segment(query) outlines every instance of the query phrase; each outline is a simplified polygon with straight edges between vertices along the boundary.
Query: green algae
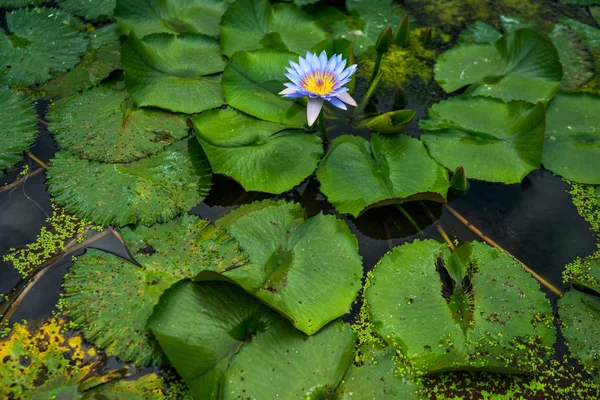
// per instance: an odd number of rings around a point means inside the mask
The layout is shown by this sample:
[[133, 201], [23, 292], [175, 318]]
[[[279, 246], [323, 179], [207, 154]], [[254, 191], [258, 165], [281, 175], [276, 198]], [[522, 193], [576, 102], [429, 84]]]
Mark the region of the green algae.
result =
[[[571, 189], [568, 193], [572, 196], [573, 202], [578, 212], [590, 225], [590, 229], [598, 236], [600, 236], [600, 198], [597, 196], [598, 187], [591, 185], [580, 184], [572, 182], [567, 182], [571, 184]], [[600, 247], [600, 237], [596, 238]]]
[[102, 227], [98, 226], [91, 227], [89, 222], [68, 213], [53, 205], [52, 210], [52, 216], [46, 221], [46, 225], [41, 230], [36, 240], [22, 248], [11, 248], [8, 253], [3, 256], [3, 260], [8, 263], [12, 264], [22, 277], [27, 277], [34, 269], [62, 251], [64, 251], [68, 242], [73, 239], [80, 243], [84, 241], [86, 237], [85, 233], [89, 229], [102, 230]]

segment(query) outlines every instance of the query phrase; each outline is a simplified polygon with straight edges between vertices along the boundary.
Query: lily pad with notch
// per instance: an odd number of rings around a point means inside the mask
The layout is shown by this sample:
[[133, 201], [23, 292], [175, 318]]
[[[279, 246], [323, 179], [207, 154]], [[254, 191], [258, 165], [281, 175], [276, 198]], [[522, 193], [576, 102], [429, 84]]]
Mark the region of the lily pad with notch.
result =
[[268, 0], [236, 0], [225, 13], [220, 23], [220, 34], [222, 52], [229, 57], [239, 51], [249, 51], [262, 49], [275, 47], [280, 50], [288, 50], [298, 54], [302, 54], [320, 42], [326, 39], [327, 35], [307, 14], [290, 4], [278, 3], [272, 6]]
[[377, 116], [368, 120], [366, 124], [368, 128], [376, 132], [384, 134], [393, 134], [401, 132], [414, 118], [417, 113], [413, 110], [398, 110], [396, 111], [388, 112]]
[[35, 140], [38, 134], [37, 112], [27, 96], [23, 93], [0, 85], [0, 143], [2, 143], [2, 147], [0, 151], [0, 175], [6, 170], [12, 167], [23, 158], [24, 152], [28, 150]]
[[600, 112], [600, 96], [589, 94], [579, 93], [577, 94], [560, 94], [555, 97], [548, 106], [546, 117], [546, 131], [542, 162], [545, 167], [569, 180], [581, 183], [594, 184], [600, 184]]
[[156, 153], [170, 144], [187, 136], [189, 132], [185, 120], [181, 115], [173, 114], [157, 109], [138, 108], [128, 96], [126, 90], [118, 90], [105, 85], [79, 94], [65, 101], [52, 104], [47, 115], [49, 129], [54, 135], [61, 148], [88, 160], [112, 163], [130, 162]]
[[362, 274], [362, 259], [358, 252], [357, 240], [345, 222], [330, 215], [320, 214], [305, 220], [305, 211], [298, 204], [266, 200], [262, 202], [243, 206], [231, 212], [216, 222], [217, 226], [226, 228], [248, 254], [250, 262], [242, 267], [223, 272], [222, 276], [236, 283], [290, 320], [296, 328], [309, 335], [314, 334], [331, 321], [347, 313], [360, 290]]
[[446, 170], [429, 156], [425, 147], [421, 141], [407, 135], [384, 135], [373, 133], [370, 143], [361, 137], [346, 135], [341, 136], [332, 141], [328, 152], [321, 162], [317, 172], [322, 191], [339, 212], [352, 214], [358, 216], [370, 208], [416, 200], [429, 200], [444, 203], [449, 186], [448, 175]]
[[230, 108], [208, 111], [193, 119], [193, 125], [198, 139], [215, 173], [223, 174], [232, 178], [248, 191], [258, 191], [278, 194], [289, 190], [299, 184], [314, 171], [323, 154], [322, 140], [315, 134], [307, 134], [300, 130], [293, 130], [291, 126], [260, 120]]
[[541, 102], [546, 103], [555, 93], [564, 75], [558, 52], [550, 41], [530, 29], [520, 29], [504, 35], [493, 44], [484, 44], [478, 43], [458, 45], [441, 55], [435, 67], [435, 79], [444, 90], [449, 93], [469, 85], [468, 94], [499, 98], [506, 102], [514, 100], [521, 100], [533, 103]]
[[139, 265], [98, 250], [90, 249], [82, 256], [78, 257], [66, 277], [63, 285], [64, 293], [61, 303], [70, 319], [81, 329], [85, 337], [99, 347], [104, 348], [108, 355], [115, 355], [123, 361], [130, 361], [142, 365], [161, 365], [165, 360], [157, 342], [146, 328], [146, 322], [163, 293], [174, 284], [184, 279], [190, 278], [207, 269], [222, 271], [246, 263], [246, 257], [235, 240], [230, 237], [225, 230], [216, 229], [210, 222], [188, 214], [184, 214], [179, 218], [164, 224], [156, 224], [150, 227], [126, 227], [121, 230], [123, 240]]
[[171, 111], [191, 114], [220, 106], [224, 103], [221, 87], [221, 73], [226, 65], [221, 56], [217, 39], [206, 36], [192, 33], [176, 35], [165, 33], [152, 34], [140, 39], [132, 32], [122, 48], [122, 61], [125, 71], [126, 84], [130, 95], [139, 107], [157, 107]]
[[267, 121], [298, 127], [302, 127], [306, 122], [306, 109], [293, 99], [283, 97], [278, 93], [284, 89], [285, 75], [285, 70], [291, 60], [297, 59], [297, 55], [286, 52], [262, 50], [253, 52], [239, 52], [232, 56], [223, 73], [222, 84], [224, 96], [229, 105], [248, 114]]
[[420, 126], [423, 131], [422, 139], [433, 158], [449, 169], [454, 170], [462, 164], [471, 178], [491, 182], [520, 183], [527, 174], [541, 166], [543, 141], [545, 122], [545, 109], [542, 103], [535, 105], [523, 102], [513, 102], [505, 103], [501, 100], [483, 97], [460, 96], [451, 98], [434, 105], [428, 110], [428, 115], [420, 120]]
[[378, 333], [397, 349], [406, 361], [411, 363], [415, 370], [424, 374], [452, 370], [473, 369], [489, 371], [515, 373], [532, 372], [551, 354], [555, 338], [552, 308], [538, 284], [518, 263], [505, 253], [481, 243], [466, 243], [451, 252], [445, 245], [431, 239], [398, 246], [384, 256], [375, 268], [365, 295], [370, 320]]
[[123, 34], [129, 34], [132, 30], [140, 38], [153, 33], [198, 33], [215, 37], [219, 36], [219, 29], [218, 25], [223, 14], [234, 0], [170, 0], [166, 2], [161, 0], [118, 0], [114, 11], [115, 17]]
[[148, 327], [156, 338], [170, 362], [184, 380], [195, 397], [199, 399], [218, 399], [223, 375], [231, 361], [245, 344], [257, 334], [266, 330], [275, 322], [282, 319], [279, 315], [235, 285], [224, 282], [205, 282], [195, 283], [188, 281], [182, 281], [170, 288], [163, 294], [152, 315], [148, 320]]
[[0, 58], [3, 62], [0, 66], [0, 84], [12, 86], [27, 86], [43, 82], [66, 72], [77, 64], [80, 57], [84, 55], [90, 42], [78, 29], [81, 24], [74, 19], [71, 15], [55, 8], [43, 8], [26, 8], [14, 10], [6, 13], [6, 25], [7, 31], [0, 32]]
[[158, 153], [148, 158], [127, 164], [118, 164], [102, 163], [81, 159], [64, 150], [57, 153], [47, 173], [49, 190], [55, 201], [67, 211], [100, 225], [150, 224], [167, 221], [197, 204], [206, 196], [212, 184], [210, 165], [196, 139], [192, 137], [174, 143]]

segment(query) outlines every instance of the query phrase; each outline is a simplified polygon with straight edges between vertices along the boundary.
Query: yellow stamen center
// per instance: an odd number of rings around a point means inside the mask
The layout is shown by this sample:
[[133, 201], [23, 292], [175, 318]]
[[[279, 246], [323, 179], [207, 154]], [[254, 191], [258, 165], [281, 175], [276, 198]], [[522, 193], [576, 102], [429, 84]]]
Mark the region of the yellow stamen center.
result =
[[336, 81], [335, 77], [331, 73], [319, 71], [315, 71], [311, 73], [306, 75], [305, 75], [302, 81], [302, 86], [303, 90], [313, 93], [317, 95], [326, 95], [332, 92], [334, 88]]

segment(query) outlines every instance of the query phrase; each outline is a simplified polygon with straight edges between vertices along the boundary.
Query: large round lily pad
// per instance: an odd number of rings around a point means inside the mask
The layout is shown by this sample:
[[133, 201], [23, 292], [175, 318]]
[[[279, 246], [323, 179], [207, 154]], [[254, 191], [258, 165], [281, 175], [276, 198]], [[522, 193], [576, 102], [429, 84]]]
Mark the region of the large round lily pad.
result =
[[222, 105], [223, 101], [220, 81], [225, 62], [221, 57], [218, 40], [200, 34], [188, 33], [177, 35], [163, 33], [149, 35], [140, 40], [133, 32], [128, 38], [122, 49], [122, 61], [125, 71], [126, 85], [131, 96], [138, 106], [157, 107], [176, 112], [195, 113]]
[[577, 182], [591, 184], [600, 184], [600, 95], [583, 94], [559, 94], [551, 102], [548, 107], [546, 117], [546, 132], [542, 162], [545, 167], [567, 179]]
[[103, 225], [149, 224], [167, 221], [180, 213], [188, 210], [201, 201], [206, 195], [212, 184], [210, 167], [208, 161], [196, 139], [192, 137], [174, 143], [161, 152], [146, 159], [128, 164], [113, 164], [84, 160], [65, 151], [57, 153], [47, 174], [49, 189], [56, 202], [66, 210], [92, 222]]
[[307, 51], [320, 42], [327, 38], [327, 34], [306, 14], [290, 4], [279, 3], [272, 6], [268, 0], [236, 0], [224, 14], [220, 24], [221, 46], [223, 53], [231, 57], [236, 51], [249, 51], [272, 47], [274, 43], [288, 50], [299, 54]]
[[361, 137], [346, 135], [336, 138], [331, 144], [328, 152], [322, 161], [317, 172], [322, 191], [339, 212], [348, 213], [357, 216], [368, 209], [378, 206], [422, 199], [443, 202], [449, 187], [448, 174], [444, 168], [431, 158], [422, 142], [415, 138], [405, 135], [389, 135], [373, 134], [370, 143]]
[[116, 3], [115, 16], [123, 33], [128, 35], [132, 30], [140, 37], [155, 33], [199, 33], [215, 37], [219, 35], [219, 23], [223, 14], [233, 0], [171, 0], [167, 1], [159, 0], [120, 0]]
[[38, 133], [37, 120], [37, 114], [35, 109], [26, 95], [18, 91], [9, 89], [0, 85], [0, 174], [22, 159], [24, 153], [36, 139]]
[[222, 270], [236, 267], [246, 261], [237, 244], [224, 230], [217, 230], [209, 222], [184, 213], [179, 219], [150, 227], [124, 228], [121, 232], [124, 240], [139, 266], [111, 254], [91, 249], [77, 259], [65, 278], [63, 304], [68, 316], [80, 327], [86, 338], [112, 355], [118, 356], [122, 360], [146, 365], [163, 363], [163, 355], [154, 339], [146, 329], [146, 322], [163, 292], [180, 280], [192, 277], [205, 269]]
[[295, 327], [311, 336], [329, 322], [348, 312], [361, 286], [362, 270], [362, 260], [358, 252], [358, 245], [347, 224], [331, 215], [320, 214], [305, 220], [304, 211], [298, 204], [268, 201], [244, 206], [230, 213], [217, 222], [217, 226], [226, 227], [249, 256], [250, 264], [226, 272], [222, 275], [232, 280], [292, 321]]
[[545, 122], [545, 110], [542, 104], [533, 105], [525, 102], [515, 102], [505, 103], [499, 100], [490, 98], [461, 96], [452, 98], [434, 105], [429, 109], [427, 117], [420, 119], [420, 126], [424, 132], [422, 139], [428, 148], [432, 157], [449, 169], [454, 170], [459, 166], [463, 165], [469, 178], [477, 179], [491, 182], [518, 183], [530, 172], [539, 168], [542, 157], [543, 138]]
[[85, 55], [81, 58], [81, 62], [75, 67], [66, 73], [51, 80], [36, 89], [36, 94], [45, 97], [53, 99], [54, 101], [67, 98], [81, 91], [94, 87], [107, 77], [113, 71], [121, 68], [121, 44], [116, 24], [110, 24], [97, 29], [90, 33], [90, 37], [91, 47]]
[[117, 0], [58, 0], [59, 7], [74, 15], [82, 17], [89, 20], [105, 20], [113, 18], [113, 13]]
[[221, 398], [225, 400], [243, 398], [260, 399], [324, 399], [331, 398], [337, 386], [342, 379], [354, 352], [354, 335], [349, 325], [338, 321], [333, 322], [312, 336], [308, 337], [295, 329], [287, 321], [283, 320], [266, 331], [257, 333], [253, 340], [245, 344], [231, 362], [224, 376]]
[[225, 99], [229, 105], [256, 117], [269, 121], [299, 127], [303, 126], [306, 122], [306, 109], [292, 99], [282, 97], [279, 93], [284, 87], [286, 81], [285, 72], [290, 60], [297, 60], [297, 56], [289, 52], [263, 50], [254, 52], [238, 52], [231, 58], [224, 71], [222, 82]]
[[71, 15], [54, 8], [25, 8], [7, 12], [6, 17], [6, 25], [8, 34], [4, 31], [0, 32], [0, 83], [12, 86], [19, 85], [30, 85], [46, 81], [55, 76], [61, 75], [78, 63], [79, 57], [86, 52], [89, 42], [82, 32], [77, 31], [78, 25]]
[[193, 120], [197, 137], [209, 160], [214, 173], [225, 174], [238, 182], [247, 190], [258, 191], [278, 194], [289, 190], [300, 183], [315, 170], [323, 154], [322, 140], [315, 134], [306, 134], [299, 130], [289, 130], [290, 126], [257, 119], [232, 109], [209, 110]]
[[244, 344], [258, 332], [266, 330], [273, 322], [282, 319], [276, 313], [235, 285], [223, 282], [209, 282], [195, 283], [183, 281], [166, 291], [148, 321], [148, 327], [154, 335], [171, 363], [187, 384], [196, 399], [218, 399], [222, 376], [232, 359]]
[[137, 108], [124, 90], [118, 90], [107, 87], [99, 87], [75, 96], [66, 101], [58, 103], [50, 107], [47, 117], [49, 123], [48, 128], [55, 136], [60, 146], [68, 151], [86, 159], [112, 163], [133, 161], [155, 153], [175, 141], [183, 138], [189, 134], [185, 120], [182, 116], [155, 109]]
[[561, 329], [567, 344], [572, 355], [578, 359], [582, 363], [598, 383], [600, 381], [600, 297], [588, 294], [572, 289], [563, 296], [559, 301], [559, 315], [563, 325]]
[[518, 263], [505, 253], [481, 243], [466, 243], [452, 252], [444, 245], [431, 239], [398, 246], [386, 254], [375, 268], [370, 285], [365, 292], [365, 299], [368, 305], [369, 318], [380, 335], [396, 347], [418, 372], [429, 373], [468, 368], [504, 372], [532, 372], [547, 357], [551, 355], [555, 337], [552, 308], [538, 284]]
[[465, 44], [459, 45], [442, 54], [435, 67], [435, 79], [446, 92], [453, 92], [468, 85], [472, 85], [468, 90], [470, 94], [500, 98], [505, 101], [522, 100], [533, 103], [546, 102], [553, 96], [562, 79], [563, 72], [558, 52], [551, 42], [530, 29], [520, 29], [506, 34], [493, 44]]

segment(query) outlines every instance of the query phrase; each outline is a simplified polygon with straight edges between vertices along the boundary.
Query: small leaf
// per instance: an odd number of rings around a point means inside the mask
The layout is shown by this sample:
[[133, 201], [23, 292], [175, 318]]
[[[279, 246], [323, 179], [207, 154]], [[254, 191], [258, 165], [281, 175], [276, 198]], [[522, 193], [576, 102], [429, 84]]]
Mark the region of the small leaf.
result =
[[410, 37], [410, 21], [408, 15], [404, 15], [398, 24], [395, 31], [393, 36], [396, 44], [402, 47], [407, 47], [409, 43]]
[[532, 171], [539, 168], [542, 156], [543, 136], [545, 121], [544, 108], [542, 104], [533, 105], [525, 102], [515, 102], [505, 103], [497, 99], [478, 97], [461, 96], [451, 98], [434, 105], [428, 111], [428, 116], [420, 119], [420, 126], [423, 130], [422, 139], [433, 158], [449, 169], [454, 170], [461, 165], [468, 171], [470, 178], [492, 182], [513, 183], [520, 183], [525, 176]]
[[445, 169], [431, 158], [422, 142], [406, 135], [387, 135], [373, 134], [370, 143], [364, 139], [356, 136], [344, 135], [333, 140], [317, 171], [317, 176], [321, 184], [322, 191], [339, 212], [348, 213], [357, 216], [368, 209], [384, 205], [401, 203], [421, 199], [444, 202], [449, 186], [448, 175]]
[[416, 116], [416, 112], [412, 110], [399, 110], [382, 114], [367, 121], [367, 126], [372, 130], [379, 133], [388, 134], [393, 134], [401, 132], [414, 118]]
[[220, 73], [226, 65], [221, 56], [217, 40], [203, 35], [190, 33], [175, 35], [163, 33], [149, 35], [140, 40], [133, 32], [124, 44], [122, 52], [122, 62], [125, 70], [126, 84], [130, 95], [139, 107], [158, 107], [171, 111], [191, 114], [220, 106], [224, 103], [220, 82]]
[[112, 164], [83, 160], [65, 151], [58, 152], [52, 161], [52, 165], [47, 173], [49, 190], [58, 204], [62, 205], [65, 210], [98, 224], [122, 226], [130, 223], [151, 225], [155, 222], [164, 222], [191, 208], [204, 199], [212, 184], [210, 167], [206, 158], [196, 139], [192, 137], [172, 144], [162, 151], [148, 158], [128, 164]]

